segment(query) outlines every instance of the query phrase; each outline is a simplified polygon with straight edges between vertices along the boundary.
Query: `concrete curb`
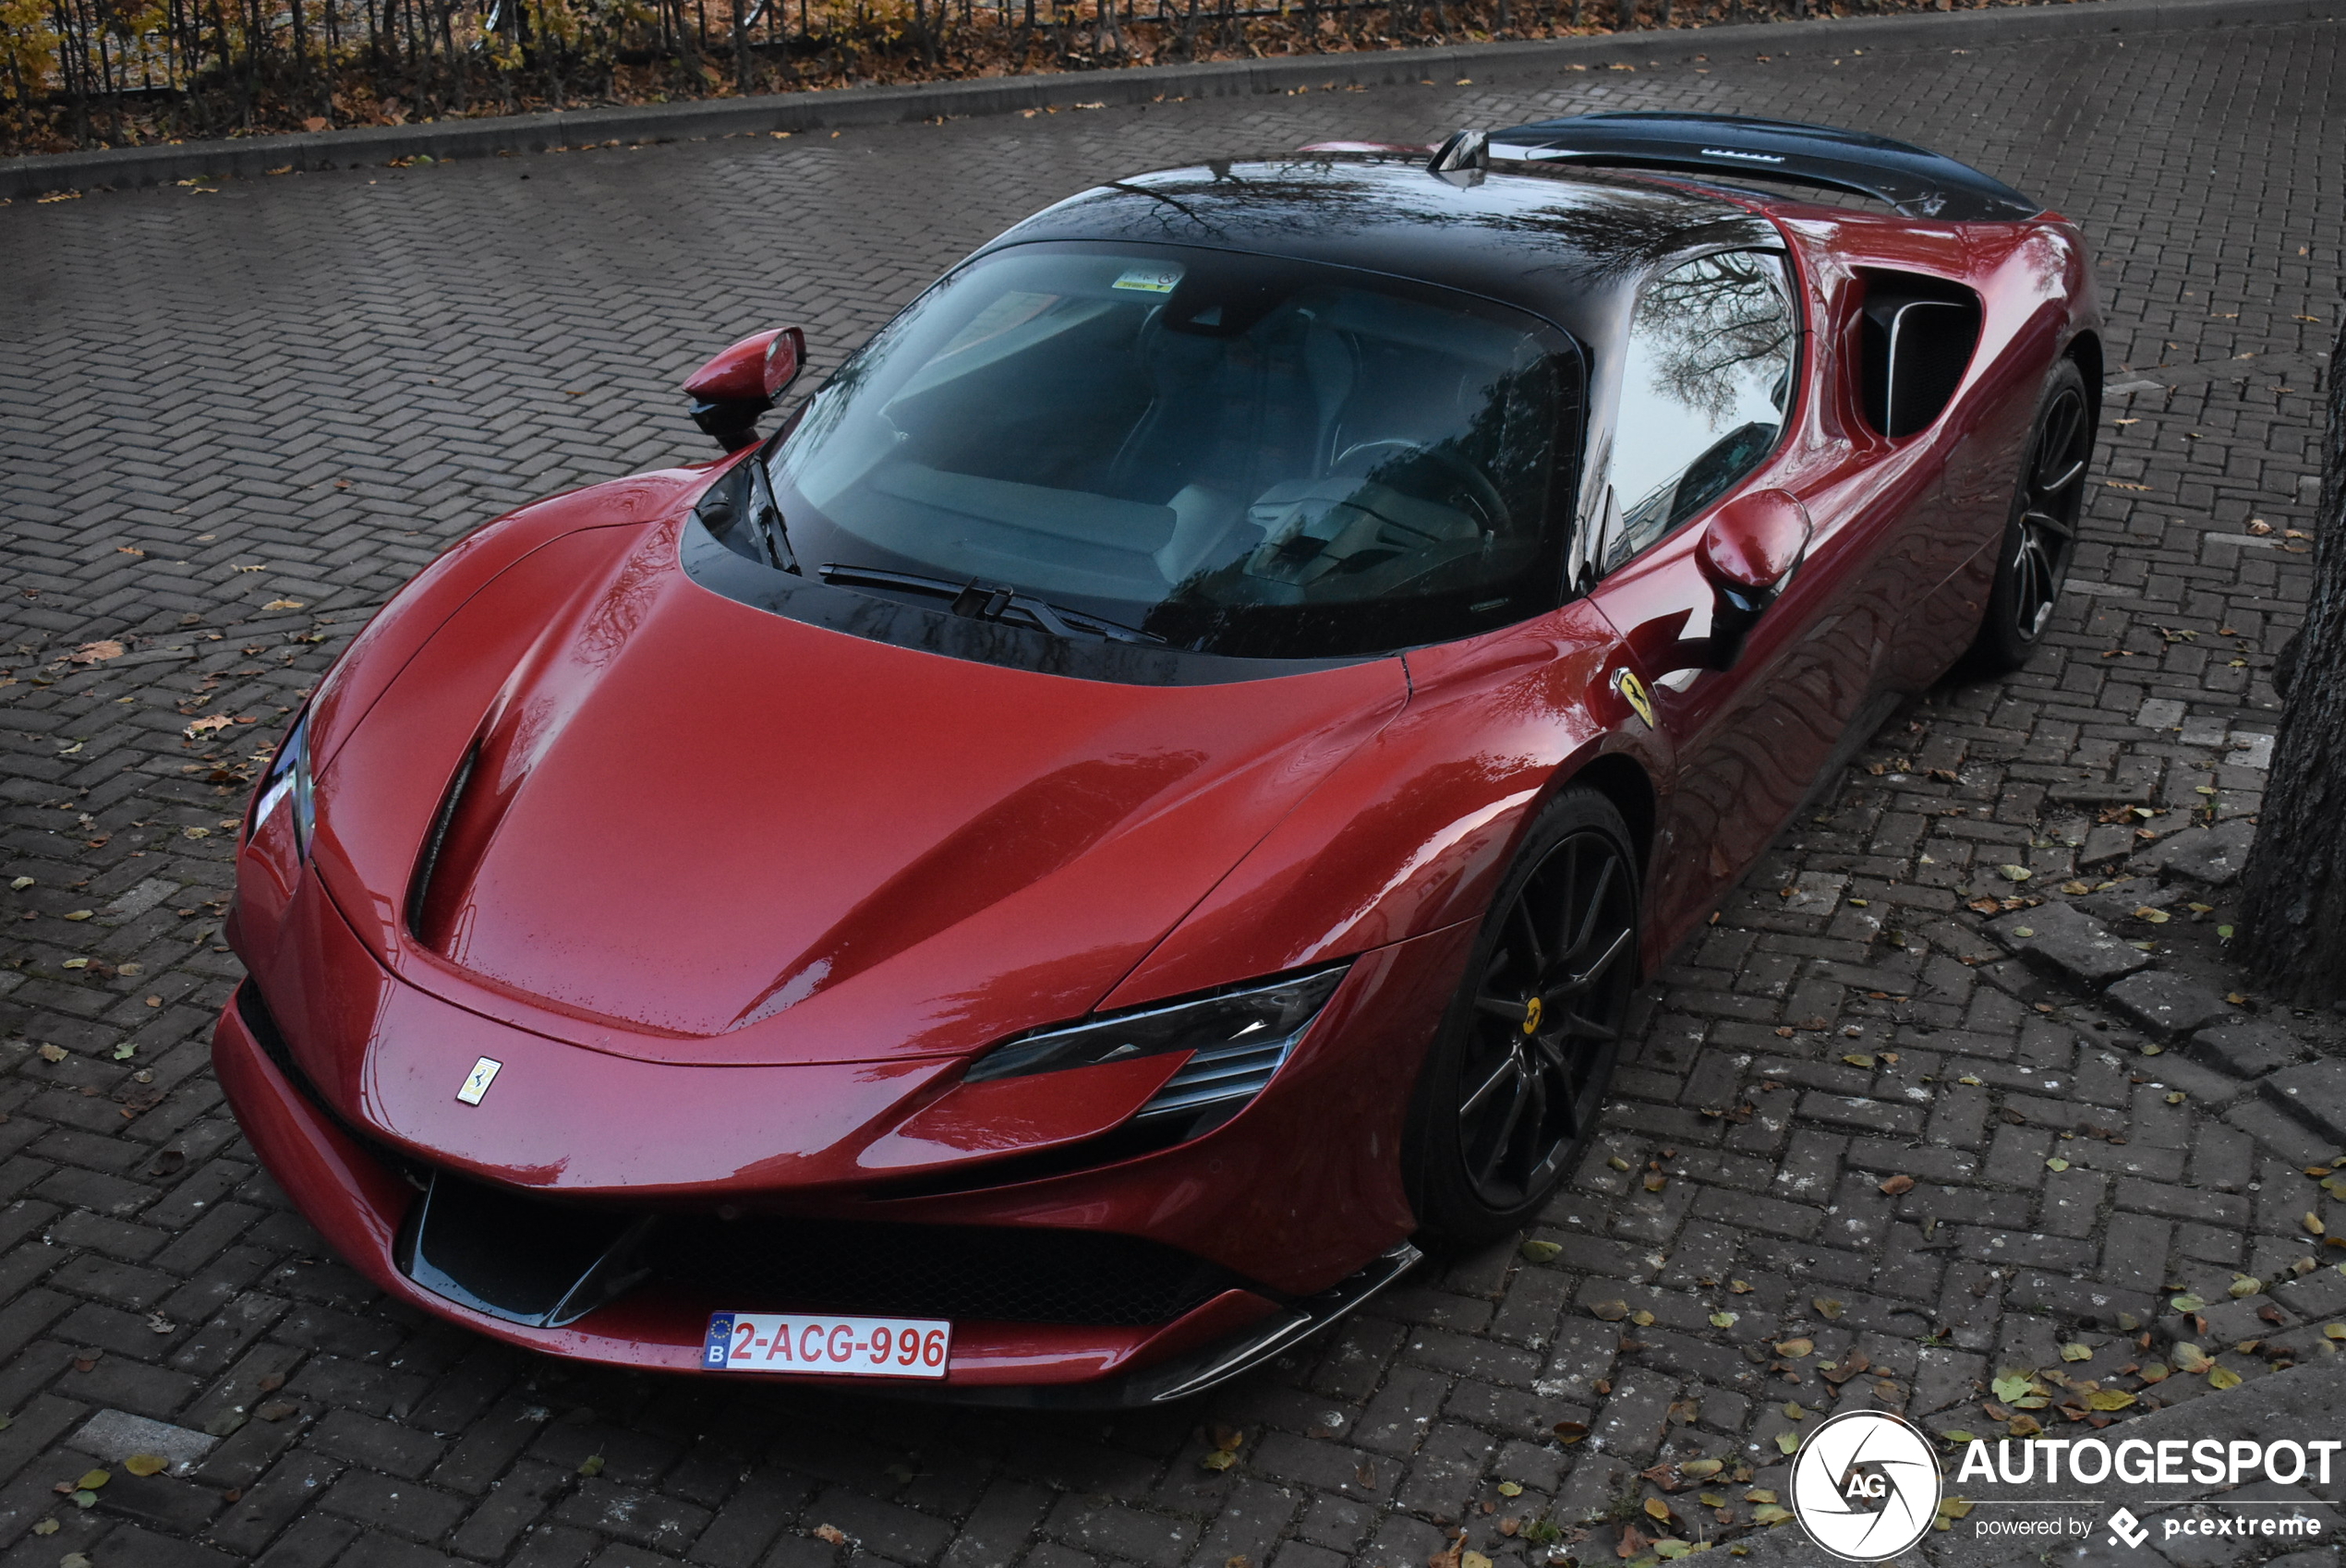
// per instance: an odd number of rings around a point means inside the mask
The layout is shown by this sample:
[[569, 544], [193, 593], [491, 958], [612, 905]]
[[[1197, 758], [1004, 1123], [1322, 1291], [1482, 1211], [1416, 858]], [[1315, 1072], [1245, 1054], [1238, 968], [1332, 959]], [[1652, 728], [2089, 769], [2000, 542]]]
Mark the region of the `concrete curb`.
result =
[[620, 140], [639, 143], [895, 124], [1070, 105], [1125, 106], [1165, 97], [1247, 96], [1328, 83], [1375, 87], [1483, 72], [1520, 73], [1577, 64], [1675, 62], [1760, 43], [1780, 58], [1811, 44], [1834, 49], [1995, 42], [2346, 18], [2344, 0], [2049, 0], [2044, 4], [1984, 11], [1740, 25], [1441, 48], [1355, 53], [853, 89], [280, 135], [0, 159], [0, 198], [14, 199], [68, 189], [113, 189], [186, 179], [374, 165], [402, 157], [468, 158]]

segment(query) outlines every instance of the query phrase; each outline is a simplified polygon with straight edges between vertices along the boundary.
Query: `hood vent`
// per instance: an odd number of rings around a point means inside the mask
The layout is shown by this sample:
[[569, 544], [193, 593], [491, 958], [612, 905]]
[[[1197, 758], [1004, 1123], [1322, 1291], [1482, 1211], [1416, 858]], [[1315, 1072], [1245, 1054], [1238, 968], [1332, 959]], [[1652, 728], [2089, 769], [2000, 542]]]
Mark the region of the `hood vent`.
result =
[[405, 914], [409, 932], [435, 950], [444, 946], [452, 911], [435, 907], [431, 897], [435, 877], [455, 814], [465, 796], [480, 754], [478, 741], [465, 754], [440, 804], [409, 885]]

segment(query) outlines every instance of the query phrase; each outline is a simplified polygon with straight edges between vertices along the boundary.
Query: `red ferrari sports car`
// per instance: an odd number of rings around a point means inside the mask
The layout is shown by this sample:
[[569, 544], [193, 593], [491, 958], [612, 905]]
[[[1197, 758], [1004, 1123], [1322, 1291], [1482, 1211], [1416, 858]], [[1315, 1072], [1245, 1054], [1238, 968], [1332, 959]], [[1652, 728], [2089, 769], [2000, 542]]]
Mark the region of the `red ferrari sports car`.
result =
[[1598, 1126], [1634, 988], [1704, 917], [1850, 745], [1961, 656], [2013, 666], [2045, 631], [2073, 548], [2102, 364], [2087, 258], [2073, 225], [1961, 163], [1854, 132], [1720, 117], [1604, 115], [1456, 137], [1436, 151], [1341, 145], [1134, 177], [1078, 195], [1014, 227], [949, 271], [759, 439], [805, 347], [792, 329], [734, 344], [686, 385], [727, 456], [533, 503], [470, 535], [390, 601], [326, 678], [272, 757], [240, 842], [232, 940], [249, 971], [216, 1031], [217, 1072], [258, 1154], [324, 1236], [389, 1295], [502, 1340], [585, 1360], [1007, 1402], [1139, 1403], [1175, 1399], [1271, 1357], [1394, 1280], [1430, 1242], [1496, 1238], [1537, 1214]]

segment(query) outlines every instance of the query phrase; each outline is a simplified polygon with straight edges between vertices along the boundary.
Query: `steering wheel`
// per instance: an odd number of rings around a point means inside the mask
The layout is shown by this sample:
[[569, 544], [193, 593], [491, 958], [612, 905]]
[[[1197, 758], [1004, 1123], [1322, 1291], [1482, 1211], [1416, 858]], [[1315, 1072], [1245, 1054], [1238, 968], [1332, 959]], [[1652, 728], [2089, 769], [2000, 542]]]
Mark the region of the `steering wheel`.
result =
[[1414, 458], [1429, 458], [1461, 484], [1482, 511], [1490, 531], [1506, 531], [1512, 525], [1512, 513], [1498, 489], [1481, 469], [1453, 452], [1398, 438], [1388, 438], [1356, 443], [1336, 456], [1330, 472], [1341, 472], [1360, 454], [1387, 448], [1398, 449]]

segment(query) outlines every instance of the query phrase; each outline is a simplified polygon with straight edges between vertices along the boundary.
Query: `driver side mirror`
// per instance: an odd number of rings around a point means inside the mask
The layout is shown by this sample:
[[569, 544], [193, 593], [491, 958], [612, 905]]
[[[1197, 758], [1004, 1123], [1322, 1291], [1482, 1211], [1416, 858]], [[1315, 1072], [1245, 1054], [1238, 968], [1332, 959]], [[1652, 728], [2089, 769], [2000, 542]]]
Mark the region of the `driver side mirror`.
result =
[[1789, 582], [1804, 556], [1810, 533], [1808, 515], [1795, 498], [1781, 489], [1768, 488], [1739, 495], [1720, 507], [1705, 526], [1695, 550], [1697, 564], [1714, 594], [1708, 662], [1713, 669], [1725, 669], [1736, 663], [1751, 629]]
[[691, 413], [695, 424], [730, 453], [756, 441], [756, 421], [800, 372], [806, 353], [804, 330], [794, 326], [760, 332], [740, 340], [711, 359], [683, 383], [683, 391], [692, 399]]

